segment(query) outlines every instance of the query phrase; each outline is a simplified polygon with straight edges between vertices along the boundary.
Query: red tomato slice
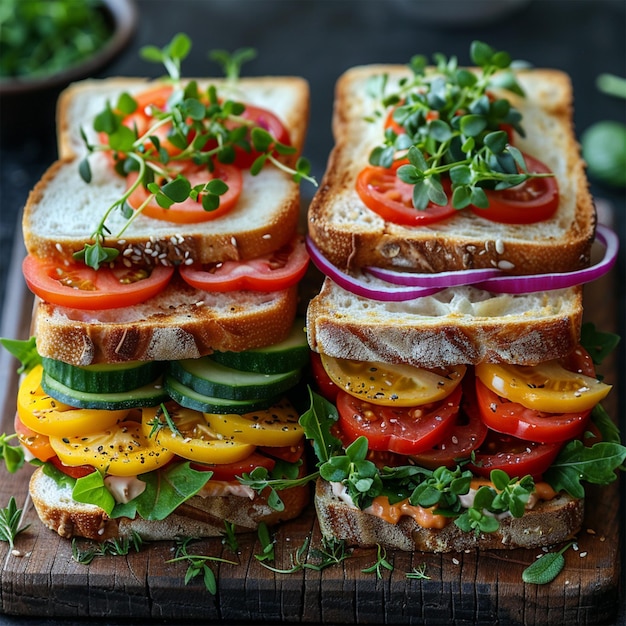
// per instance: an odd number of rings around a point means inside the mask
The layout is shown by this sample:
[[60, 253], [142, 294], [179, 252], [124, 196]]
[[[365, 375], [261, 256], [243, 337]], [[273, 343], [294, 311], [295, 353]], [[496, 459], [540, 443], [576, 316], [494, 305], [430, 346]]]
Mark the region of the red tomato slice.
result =
[[412, 455], [428, 450], [445, 438], [455, 421], [461, 398], [461, 386], [458, 387], [445, 399], [430, 405], [409, 408], [375, 405], [361, 400], [343, 391], [338, 392], [337, 407], [339, 414], [339, 426], [345, 435], [352, 441], [363, 435], [368, 439], [369, 449], [395, 452], [401, 454]]
[[[501, 433], [515, 436], [521, 439], [542, 443], [563, 442], [580, 436], [588, 427], [591, 409], [567, 413], [549, 413], [527, 408], [516, 402], [512, 402], [495, 394], [476, 377], [476, 397], [482, 420], [490, 428]], [[578, 372], [590, 377], [595, 377], [595, 369], [592, 358], [584, 348], [579, 346], [560, 361], [563, 367], [573, 372]]]
[[14, 427], [19, 442], [25, 448], [36, 458], [42, 461], [47, 461], [53, 457], [56, 457], [56, 453], [50, 445], [48, 436], [36, 432], [25, 426], [19, 417], [17, 411], [14, 420]]
[[293, 446], [260, 446], [256, 449], [263, 454], [271, 458], [284, 461], [290, 463], [295, 463], [301, 458], [304, 452], [304, 439], [301, 442]]
[[[499, 191], [485, 190], [490, 206], [486, 209], [470, 208], [477, 215], [494, 222], [512, 224], [523, 224], [539, 222], [550, 218], [556, 211], [559, 205], [559, 191], [556, 178], [552, 176], [543, 178], [532, 178], [517, 186]], [[526, 154], [524, 156], [529, 172], [538, 173], [549, 173], [550, 169], [538, 159]]]
[[[396, 169], [407, 162], [401, 161], [389, 169], [375, 166], [367, 166], [357, 175], [356, 190], [363, 203], [371, 210], [387, 221], [402, 225], [417, 226], [422, 226], [441, 221], [455, 214], [457, 210], [452, 207], [450, 193], [448, 193], [449, 201], [444, 207], [431, 203], [423, 210], [414, 209], [412, 197], [413, 191], [413, 185], [406, 183], [396, 176]], [[444, 181], [444, 188], [448, 183]]]
[[200, 471], [213, 471], [212, 480], [232, 481], [238, 476], [242, 476], [243, 473], [249, 473], [257, 467], [263, 467], [270, 471], [274, 468], [276, 461], [263, 454], [254, 451], [251, 455], [240, 461], [226, 464], [207, 464], [191, 463], [190, 467]]
[[431, 449], [413, 456], [418, 465], [434, 470], [442, 465], [451, 468], [456, 466], [459, 460], [468, 459], [473, 451], [480, 447], [486, 438], [488, 429], [481, 420], [471, 382], [468, 376], [470, 383], [463, 386], [463, 398], [461, 404], [461, 409], [458, 414], [454, 426], [446, 437]]
[[24, 258], [22, 267], [25, 280], [30, 290], [45, 301], [65, 307], [92, 310], [98, 310], [132, 306], [145, 301], [161, 292], [168, 283], [174, 272], [174, 267], [154, 266], [147, 277], [143, 277], [144, 270], [133, 270], [121, 267], [114, 269], [102, 267], [97, 271], [83, 264], [63, 264], [29, 255]]
[[70, 477], [78, 479], [88, 475], [96, 471], [94, 467], [88, 465], [72, 466], [65, 465], [56, 455], [48, 460], [49, 462], [62, 472]]
[[272, 253], [246, 261], [228, 261], [200, 266], [181, 266], [179, 271], [182, 278], [189, 284], [201, 290], [223, 292], [239, 290], [247, 290], [268, 292], [286, 289], [297, 284], [305, 274], [308, 266], [309, 260], [303, 237], [297, 236], [294, 240]]
[[489, 478], [491, 470], [498, 469], [503, 470], [511, 478], [516, 477], [520, 478], [529, 474], [536, 480], [550, 467], [562, 447], [562, 443], [548, 443], [544, 444], [526, 441], [489, 430], [486, 439], [475, 453], [475, 462], [467, 466], [476, 475]]
[[314, 379], [317, 391], [329, 402], [336, 403], [336, 400], [339, 389], [337, 386], [328, 375], [322, 363], [319, 353], [311, 351], [310, 356], [311, 369], [313, 378]]
[[488, 427], [501, 433], [508, 434], [529, 441], [545, 443], [563, 442], [580, 436], [585, 430], [591, 411], [590, 409], [578, 412], [566, 413], [549, 413], [527, 408], [521, 404], [502, 398], [490, 390], [477, 377], [476, 382], [477, 400], [482, 419]]
[[[212, 220], [218, 218], [231, 211], [236, 205], [241, 193], [243, 182], [241, 171], [233, 166], [216, 163], [213, 172], [209, 172], [206, 167], [186, 163], [179, 173], [187, 178], [192, 186], [204, 184], [214, 179], [220, 179], [228, 185], [228, 190], [220, 198], [219, 207], [212, 211], [207, 211], [203, 208], [200, 195], [197, 200], [188, 199], [183, 202], [174, 204], [168, 209], [161, 207], [153, 200], [142, 209], [143, 215], [156, 219], [181, 224], [198, 223]], [[132, 208], [137, 209], [146, 201], [151, 194], [141, 183], [131, 194], [128, 199], [128, 203]], [[130, 172], [127, 177], [127, 184], [130, 188], [137, 180], [138, 172]]]

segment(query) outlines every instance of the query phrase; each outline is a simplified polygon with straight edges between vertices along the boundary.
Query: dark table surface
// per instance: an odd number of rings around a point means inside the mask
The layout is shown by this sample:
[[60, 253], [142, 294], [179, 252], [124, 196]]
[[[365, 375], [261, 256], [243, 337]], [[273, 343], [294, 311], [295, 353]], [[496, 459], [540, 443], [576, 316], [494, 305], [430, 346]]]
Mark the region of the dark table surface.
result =
[[[312, 161], [314, 175], [320, 180], [332, 142], [330, 125], [334, 84], [338, 76], [350, 66], [372, 63], [406, 63], [413, 54], [441, 52], [458, 57], [461, 63], [468, 63], [469, 44], [477, 38], [534, 65], [559, 68], [570, 74], [574, 89], [574, 121], [578, 135], [596, 121], [607, 119], [626, 121], [626, 102], [601, 94], [595, 86], [597, 75], [607, 72], [626, 77], [626, 0], [530, 0], [500, 19], [479, 19], [479, 14], [490, 3], [486, 0], [436, 0], [432, 3], [448, 23], [418, 16], [413, 9], [418, 0], [137, 0], [139, 17], [135, 35], [122, 54], [97, 75], [160, 76], [161, 69], [140, 59], [138, 51], [145, 44], [165, 45], [176, 32], [186, 32], [193, 40], [193, 50], [183, 65], [183, 73], [190, 76], [215, 75], [220, 69], [206, 57], [209, 50], [254, 47], [259, 56], [243, 68], [246, 75], [301, 75], [309, 81], [311, 89], [311, 117], [305, 155]], [[13, 245], [20, 233], [16, 225], [29, 190], [56, 157], [53, 109], [54, 96], [46, 96], [27, 118], [2, 106], [2, 135], [0, 139], [0, 299], [9, 307], [11, 295], [6, 288]], [[625, 334], [624, 244], [626, 240], [626, 198], [624, 190], [607, 188], [591, 180], [591, 193], [612, 203], [622, 247], [618, 261], [619, 317], [621, 335]], [[72, 620], [51, 620], [0, 616], [1, 625], [78, 624]], [[625, 415], [624, 389], [622, 385], [619, 415]], [[624, 341], [617, 366], [624, 372]], [[461, 12], [469, 4], [473, 9], [463, 17]], [[620, 625], [626, 623], [622, 608]], [[106, 624], [107, 620], [91, 622]]]

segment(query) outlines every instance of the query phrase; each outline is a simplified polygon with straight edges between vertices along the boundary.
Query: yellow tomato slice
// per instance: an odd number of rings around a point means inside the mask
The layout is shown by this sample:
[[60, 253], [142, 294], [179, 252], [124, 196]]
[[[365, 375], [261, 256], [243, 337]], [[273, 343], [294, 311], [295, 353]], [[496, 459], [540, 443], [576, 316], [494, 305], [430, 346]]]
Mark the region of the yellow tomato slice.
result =
[[492, 391], [500, 396], [529, 408], [552, 413], [565, 413], [588, 410], [604, 399], [611, 390], [611, 386], [601, 382], [596, 379], [580, 373], [567, 370], [556, 359], [534, 366], [524, 366], [504, 364], [478, 364], [475, 369], [477, 377]]
[[145, 435], [139, 422], [127, 420], [112, 427], [80, 436], [63, 437], [55, 436], [50, 438], [50, 444], [62, 462], [69, 466], [90, 465], [107, 474], [118, 476], [133, 476], [151, 471], [165, 465], [174, 457], [174, 453]]
[[20, 386], [17, 399], [17, 410], [22, 423], [35, 432], [46, 435], [80, 435], [110, 427], [127, 417], [129, 410], [116, 410], [88, 409], [76, 408], [58, 401], [47, 394], [40, 385], [43, 370], [42, 366], [36, 366], [27, 375]]
[[180, 407], [173, 408], [168, 406], [168, 415], [178, 432], [173, 431], [168, 424], [160, 407], [144, 408], [142, 412], [143, 433], [148, 436], [152, 435], [157, 444], [184, 458], [204, 463], [217, 464], [224, 464], [236, 462], [244, 459], [254, 452], [256, 447], [248, 443], [240, 442], [231, 437], [219, 435], [210, 429], [202, 413], [191, 409]]
[[466, 371], [465, 365], [426, 369], [404, 364], [389, 364], [380, 362], [358, 361], [336, 358], [321, 354], [322, 363], [331, 380], [339, 387], [351, 395], [378, 405], [389, 405], [406, 407], [417, 406], [441, 400], [448, 396], [460, 383]]
[[260, 446], [287, 446], [296, 445], [302, 438], [304, 433], [303, 429], [298, 422], [299, 416], [289, 401], [284, 399], [269, 408], [240, 415], [234, 414], [217, 414], [205, 413], [204, 416], [210, 429], [222, 436], [235, 438], [240, 441]]

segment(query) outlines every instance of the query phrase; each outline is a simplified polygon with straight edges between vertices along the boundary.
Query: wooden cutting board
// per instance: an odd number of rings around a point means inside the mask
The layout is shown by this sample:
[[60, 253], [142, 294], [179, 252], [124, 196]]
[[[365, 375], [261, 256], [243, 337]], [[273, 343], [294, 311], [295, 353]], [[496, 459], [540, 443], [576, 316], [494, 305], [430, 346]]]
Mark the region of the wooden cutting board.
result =
[[[522, 584], [521, 574], [541, 550], [488, 551], [438, 555], [421, 553], [388, 552], [387, 558], [394, 570], [383, 569], [381, 577], [361, 571], [376, 562], [376, 549], [356, 550], [348, 560], [319, 572], [309, 568], [289, 574], [277, 574], [265, 568], [255, 556], [263, 551], [255, 534], [241, 537], [236, 555], [217, 539], [194, 542], [193, 553], [224, 558], [237, 564], [209, 562], [217, 580], [217, 594], [211, 595], [198, 578], [185, 585], [186, 563], [167, 563], [172, 558], [174, 542], [152, 543], [126, 556], [98, 557], [88, 566], [73, 561], [71, 544], [40, 524], [27, 494], [29, 467], [12, 476], [0, 468], [0, 507], [14, 495], [30, 528], [18, 536], [16, 547], [23, 556], [12, 555], [5, 542], [0, 542], [1, 573], [0, 612], [12, 615], [93, 618], [169, 619], [235, 622], [453, 624], [587, 624], [610, 623], [617, 614], [620, 561], [619, 489], [617, 483], [603, 489], [589, 488], [585, 520], [575, 548], [565, 552], [566, 567], [551, 584], [540, 586]], [[316, 563], [312, 549], [319, 545], [320, 537], [312, 505], [300, 519], [285, 524], [275, 531], [275, 568], [290, 569], [296, 550], [309, 541], [305, 561]], [[17, 249], [7, 291], [12, 300], [5, 313], [2, 336], [27, 337], [31, 303], [17, 270], [21, 251]], [[591, 286], [585, 295], [586, 316], [604, 330], [615, 329], [614, 277], [607, 277]], [[2, 432], [12, 432], [16, 387], [15, 363], [3, 350], [0, 357]], [[427, 579], [408, 579], [405, 573], [424, 566]], [[604, 370], [608, 382], [618, 382], [614, 363]], [[605, 407], [616, 416], [617, 388]]]

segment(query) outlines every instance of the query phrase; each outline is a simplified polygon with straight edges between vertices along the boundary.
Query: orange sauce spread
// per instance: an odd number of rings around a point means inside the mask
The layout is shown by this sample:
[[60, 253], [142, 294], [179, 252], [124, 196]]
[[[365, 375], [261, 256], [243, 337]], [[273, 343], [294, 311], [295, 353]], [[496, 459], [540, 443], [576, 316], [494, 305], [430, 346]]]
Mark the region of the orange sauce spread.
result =
[[[373, 501], [367, 512], [377, 516], [390, 523], [397, 524], [401, 516], [410, 516], [421, 528], [431, 528], [442, 529], [450, 522], [450, 518], [434, 513], [434, 507], [426, 508], [416, 505], [411, 505], [407, 498], [392, 505], [386, 496], [377, 496]], [[551, 500], [557, 495], [553, 488], [546, 482], [538, 482], [535, 486], [534, 496], [539, 500]], [[486, 479], [476, 478], [471, 481], [471, 489], [477, 490], [484, 485], [493, 487], [493, 483]]]
[[368, 512], [381, 518], [390, 523], [397, 524], [399, 520], [403, 515], [412, 517], [417, 524], [424, 528], [434, 528], [441, 529], [450, 521], [449, 518], [439, 515], [433, 514], [433, 508], [425, 508], [409, 504], [408, 499], [403, 500], [392, 505], [386, 496], [378, 496], [374, 500]]

